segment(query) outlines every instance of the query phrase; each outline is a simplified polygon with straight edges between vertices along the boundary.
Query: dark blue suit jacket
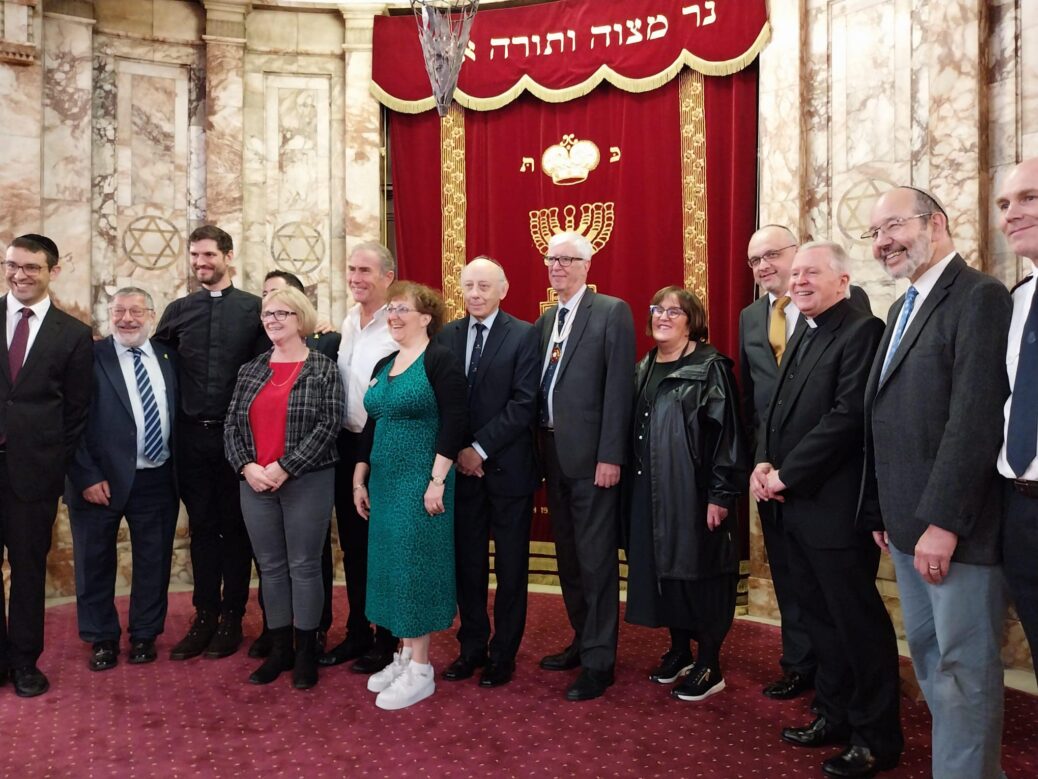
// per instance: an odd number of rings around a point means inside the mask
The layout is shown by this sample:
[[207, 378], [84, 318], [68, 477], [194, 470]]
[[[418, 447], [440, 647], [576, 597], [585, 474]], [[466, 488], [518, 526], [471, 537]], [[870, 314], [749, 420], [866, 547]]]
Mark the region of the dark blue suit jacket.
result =
[[[127, 501], [135, 478], [137, 457], [137, 430], [130, 403], [129, 393], [118, 359], [113, 340], [111, 336], [94, 344], [93, 391], [87, 426], [68, 472], [65, 501], [72, 509], [92, 507], [82, 496], [83, 490], [104, 480], [108, 481], [111, 491], [110, 508], [121, 512]], [[177, 405], [177, 391], [175, 351], [153, 339], [152, 342], [166, 385], [167, 410], [171, 427], [171, 439]], [[174, 442], [170, 440], [171, 452]]]
[[[475, 381], [469, 397], [469, 426], [466, 447], [476, 440], [488, 455], [484, 470], [487, 487], [495, 493], [508, 496], [521, 496], [531, 493], [539, 483], [533, 437], [540, 366], [539, 341], [532, 325], [499, 311], [485, 342]], [[451, 350], [465, 367], [466, 347], [470, 318], [466, 316], [448, 323], [437, 336], [437, 341]]]

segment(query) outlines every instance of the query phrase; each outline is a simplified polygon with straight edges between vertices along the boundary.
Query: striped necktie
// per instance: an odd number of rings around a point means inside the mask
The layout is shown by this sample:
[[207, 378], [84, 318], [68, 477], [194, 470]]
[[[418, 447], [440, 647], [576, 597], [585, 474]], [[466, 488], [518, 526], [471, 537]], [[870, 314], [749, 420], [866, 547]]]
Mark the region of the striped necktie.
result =
[[133, 355], [135, 375], [142, 405], [144, 417], [144, 456], [147, 460], [157, 463], [162, 454], [163, 444], [160, 415], [153, 391], [149, 376], [141, 358], [142, 352], [140, 348], [134, 347], [129, 350]]

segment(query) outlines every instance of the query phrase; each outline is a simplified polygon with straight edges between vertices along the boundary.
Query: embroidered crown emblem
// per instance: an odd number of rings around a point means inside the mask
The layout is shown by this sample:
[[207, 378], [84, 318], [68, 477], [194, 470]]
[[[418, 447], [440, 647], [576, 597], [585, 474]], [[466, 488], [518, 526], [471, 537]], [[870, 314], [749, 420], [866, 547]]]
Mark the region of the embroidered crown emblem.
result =
[[541, 157], [541, 167], [545, 174], [550, 176], [556, 185], [566, 186], [580, 183], [586, 180], [591, 171], [598, 167], [601, 157], [597, 145], [591, 141], [578, 139], [574, 134], [565, 134], [560, 143], [547, 148]]

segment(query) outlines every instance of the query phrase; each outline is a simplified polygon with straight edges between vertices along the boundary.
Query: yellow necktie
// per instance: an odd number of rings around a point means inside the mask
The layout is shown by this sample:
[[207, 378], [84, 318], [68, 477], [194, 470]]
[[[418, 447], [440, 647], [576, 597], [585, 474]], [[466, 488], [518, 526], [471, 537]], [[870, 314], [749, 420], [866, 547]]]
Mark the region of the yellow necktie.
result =
[[781, 364], [781, 360], [786, 344], [786, 321], [785, 308], [790, 303], [790, 299], [787, 295], [775, 300], [770, 318], [768, 335], [770, 344], [776, 359], [777, 364]]

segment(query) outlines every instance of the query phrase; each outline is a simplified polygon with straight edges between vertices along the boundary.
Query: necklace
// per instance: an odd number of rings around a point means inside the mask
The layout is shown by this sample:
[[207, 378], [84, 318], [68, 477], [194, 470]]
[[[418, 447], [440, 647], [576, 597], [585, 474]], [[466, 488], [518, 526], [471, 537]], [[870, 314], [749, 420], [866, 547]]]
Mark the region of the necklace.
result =
[[272, 375], [268, 382], [272, 386], [280, 388], [293, 381], [303, 365], [303, 361], [299, 361], [295, 366], [288, 377], [283, 381], [279, 383], [274, 381], [273, 373], [273, 369], [271, 367]]

